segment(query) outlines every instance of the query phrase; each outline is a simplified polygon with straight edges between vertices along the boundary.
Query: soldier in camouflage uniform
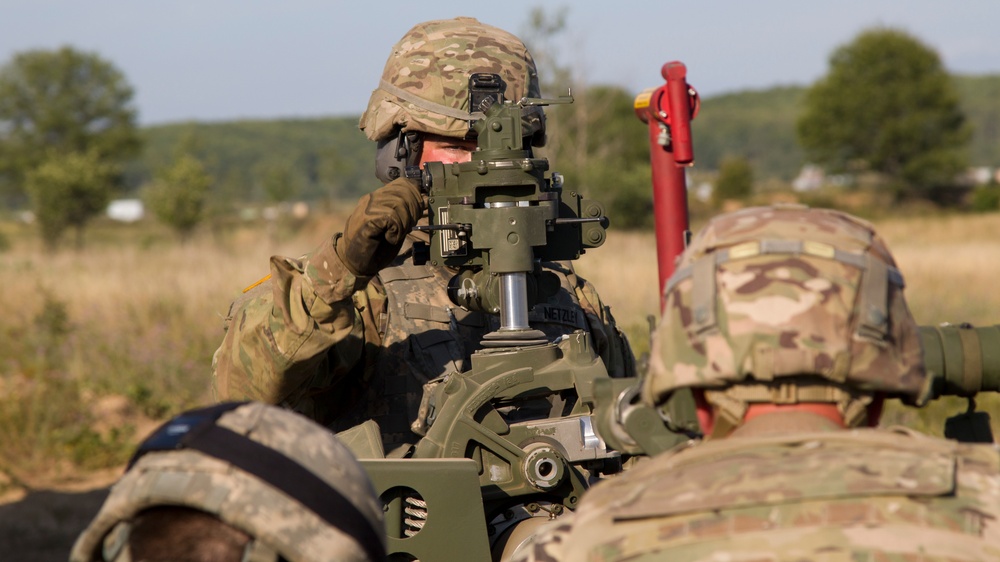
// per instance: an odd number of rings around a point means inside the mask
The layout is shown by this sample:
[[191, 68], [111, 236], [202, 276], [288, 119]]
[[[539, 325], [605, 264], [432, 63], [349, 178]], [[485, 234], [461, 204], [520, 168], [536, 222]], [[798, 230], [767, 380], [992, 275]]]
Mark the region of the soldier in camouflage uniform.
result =
[[[376, 175], [387, 185], [362, 198], [341, 232], [301, 259], [272, 257], [270, 281], [248, 291], [230, 308], [226, 336], [214, 359], [214, 388], [218, 399], [252, 399], [286, 405], [340, 432], [370, 419], [378, 422], [385, 452], [402, 457], [419, 437], [409, 429], [417, 417], [423, 384], [439, 376], [468, 369], [470, 354], [479, 348], [483, 335], [499, 328], [499, 319], [455, 306], [446, 293], [453, 269], [413, 264], [411, 244], [427, 236], [410, 230], [425, 219], [426, 203], [415, 182], [405, 177], [404, 168], [431, 161], [452, 162], [469, 161], [477, 142], [469, 137], [468, 79], [473, 72], [498, 73], [506, 84], [506, 99], [540, 96], [534, 61], [521, 41], [510, 34], [469, 18], [425, 22], [414, 27], [395, 45], [359, 126], [377, 144]], [[542, 266], [560, 278], [561, 290], [529, 311], [531, 324], [552, 339], [579, 329], [588, 331], [611, 376], [633, 376], [634, 361], [630, 348], [592, 286], [576, 275], [570, 263], [547, 263]], [[533, 106], [523, 116], [526, 146], [540, 145], [544, 139], [544, 114]]]
[[342, 443], [328, 430], [293, 412], [260, 403], [228, 403], [184, 413], [164, 425], [141, 445], [125, 475], [116, 483], [95, 519], [79, 537], [70, 556], [71, 562], [202, 562], [322, 562], [332, 560], [369, 562], [385, 559], [385, 539], [381, 505], [364, 470]]
[[917, 328], [903, 297], [903, 280], [887, 248], [869, 224], [836, 211], [775, 207], [748, 209], [714, 218], [690, 245], [666, 288], [666, 309], [655, 338], [651, 371], [643, 386], [643, 400], [660, 405], [674, 390], [694, 388], [706, 441], [674, 449], [590, 490], [572, 519], [555, 522], [520, 553], [521, 560], [670, 560], [689, 561], [866, 560], [1000, 560], [1000, 450], [994, 445], [969, 445], [920, 435], [905, 429], [872, 429], [886, 396], [921, 403], [927, 386]]

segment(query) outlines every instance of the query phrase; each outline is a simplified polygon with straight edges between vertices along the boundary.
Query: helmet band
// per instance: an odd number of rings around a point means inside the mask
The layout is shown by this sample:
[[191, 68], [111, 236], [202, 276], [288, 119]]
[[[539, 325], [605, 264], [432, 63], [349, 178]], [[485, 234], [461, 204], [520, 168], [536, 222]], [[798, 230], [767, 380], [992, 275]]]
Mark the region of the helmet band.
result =
[[384, 80], [380, 80], [379, 88], [419, 108], [433, 113], [452, 118], [462, 120], [474, 120], [486, 117], [482, 112], [475, 112], [469, 113], [427, 100], [408, 92], [389, 83]]

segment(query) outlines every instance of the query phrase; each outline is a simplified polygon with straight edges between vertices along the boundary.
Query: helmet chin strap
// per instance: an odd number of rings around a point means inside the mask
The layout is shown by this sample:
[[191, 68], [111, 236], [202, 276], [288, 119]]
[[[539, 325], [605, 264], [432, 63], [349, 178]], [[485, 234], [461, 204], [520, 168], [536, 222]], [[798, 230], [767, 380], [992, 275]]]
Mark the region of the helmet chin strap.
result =
[[411, 104], [428, 112], [461, 120], [474, 120], [486, 117], [482, 112], [470, 112], [457, 109], [427, 100], [391, 84], [384, 79], [380, 81], [379, 88]]

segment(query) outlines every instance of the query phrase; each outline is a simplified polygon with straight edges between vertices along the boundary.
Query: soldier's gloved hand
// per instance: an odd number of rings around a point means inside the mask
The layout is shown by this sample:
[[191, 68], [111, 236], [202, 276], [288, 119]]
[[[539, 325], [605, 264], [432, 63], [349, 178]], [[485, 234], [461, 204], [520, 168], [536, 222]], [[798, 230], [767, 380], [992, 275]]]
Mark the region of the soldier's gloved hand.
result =
[[426, 205], [416, 182], [406, 178], [400, 178], [389, 183], [362, 198], [347, 220], [343, 234], [335, 240], [336, 252], [345, 266], [356, 276], [372, 276], [392, 262], [399, 252], [407, 234], [411, 231], [423, 213]]

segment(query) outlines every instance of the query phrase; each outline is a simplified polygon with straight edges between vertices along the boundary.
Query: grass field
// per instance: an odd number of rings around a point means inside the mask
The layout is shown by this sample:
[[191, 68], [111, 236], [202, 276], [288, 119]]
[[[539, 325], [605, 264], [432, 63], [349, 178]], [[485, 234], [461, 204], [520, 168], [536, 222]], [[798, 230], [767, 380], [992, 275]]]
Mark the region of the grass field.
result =
[[[222, 232], [204, 232], [182, 247], [157, 226], [96, 224], [88, 234], [88, 246], [82, 251], [46, 252], [30, 229], [13, 223], [0, 224], [0, 233], [10, 244], [0, 255], [0, 305], [5, 312], [0, 330], [0, 487], [21, 484], [37, 487], [73, 477], [81, 472], [122, 464], [137, 440], [161, 419], [184, 408], [209, 401], [211, 357], [222, 336], [221, 319], [234, 295], [268, 272], [268, 259], [271, 254], [299, 255], [339, 228], [340, 218], [325, 216], [294, 225], [245, 225]], [[908, 282], [907, 294], [916, 319], [923, 325], [945, 321], [990, 324], [1000, 321], [1000, 242], [1000, 214], [887, 219], [877, 225], [893, 250]], [[605, 246], [589, 251], [578, 264], [579, 272], [595, 284], [640, 353], [648, 351], [648, 315], [658, 307], [655, 250], [652, 235], [611, 231]], [[964, 409], [964, 401], [948, 400], [920, 412], [892, 404], [885, 418], [940, 435], [943, 418]], [[992, 410], [996, 432], [1000, 409], [996, 396], [980, 399], [981, 409]]]

